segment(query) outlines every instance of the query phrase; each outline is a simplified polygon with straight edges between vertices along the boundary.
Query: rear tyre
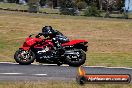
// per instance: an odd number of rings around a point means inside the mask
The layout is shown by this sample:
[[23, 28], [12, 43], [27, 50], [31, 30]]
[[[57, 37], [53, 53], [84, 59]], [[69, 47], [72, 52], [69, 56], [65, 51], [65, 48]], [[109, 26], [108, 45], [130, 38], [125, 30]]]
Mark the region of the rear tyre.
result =
[[77, 51], [79, 56], [75, 56], [78, 57], [76, 59], [71, 57], [74, 57], [72, 55], [68, 55], [66, 58], [66, 63], [70, 66], [78, 67], [84, 64], [86, 59], [86, 54], [81, 50], [75, 50]]
[[14, 55], [14, 57], [15, 61], [21, 65], [29, 65], [34, 62], [35, 58], [35, 54], [31, 51], [25, 51], [21, 49], [20, 49], [16, 51]]

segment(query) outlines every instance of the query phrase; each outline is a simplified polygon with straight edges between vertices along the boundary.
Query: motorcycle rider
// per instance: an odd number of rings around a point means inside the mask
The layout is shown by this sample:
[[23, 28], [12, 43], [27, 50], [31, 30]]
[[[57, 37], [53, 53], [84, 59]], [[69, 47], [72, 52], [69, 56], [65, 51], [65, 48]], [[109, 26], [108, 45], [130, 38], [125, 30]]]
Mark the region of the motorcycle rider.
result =
[[42, 28], [42, 33], [39, 33], [36, 37], [44, 36], [45, 38], [48, 37], [51, 39], [54, 45], [54, 49], [58, 52], [57, 53], [61, 55], [62, 53], [63, 55], [64, 50], [62, 46], [61, 45], [62, 42], [67, 42], [70, 40], [68, 38], [63, 35], [63, 34], [56, 30], [55, 30], [50, 26], [46, 26]]

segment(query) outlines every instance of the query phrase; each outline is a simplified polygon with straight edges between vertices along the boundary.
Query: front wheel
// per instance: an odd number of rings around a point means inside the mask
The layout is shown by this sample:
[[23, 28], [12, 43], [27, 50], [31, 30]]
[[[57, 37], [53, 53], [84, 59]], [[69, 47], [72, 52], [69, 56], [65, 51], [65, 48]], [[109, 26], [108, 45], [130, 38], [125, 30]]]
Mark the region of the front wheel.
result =
[[73, 50], [73, 53], [75, 54], [69, 54], [67, 55], [65, 61], [66, 59], [66, 63], [70, 66], [74, 66], [77, 67], [83, 65], [85, 62], [86, 58], [86, 54], [81, 50]]
[[35, 54], [31, 51], [25, 51], [21, 49], [20, 49], [16, 51], [14, 55], [14, 58], [16, 62], [22, 65], [28, 65], [34, 62], [35, 58]]

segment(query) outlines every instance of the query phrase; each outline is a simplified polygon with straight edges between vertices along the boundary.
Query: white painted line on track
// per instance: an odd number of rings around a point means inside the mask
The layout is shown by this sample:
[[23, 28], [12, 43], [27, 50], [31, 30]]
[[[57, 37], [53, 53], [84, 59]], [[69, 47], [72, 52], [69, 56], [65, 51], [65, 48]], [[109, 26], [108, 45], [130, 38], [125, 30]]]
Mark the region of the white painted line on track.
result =
[[47, 76], [47, 74], [33, 74], [31, 75], [40, 76]]
[[106, 68], [110, 68], [121, 69], [128, 69], [132, 70], [132, 68], [122, 67], [103, 67]]
[[[102, 68], [111, 68], [124, 69], [130, 69], [131, 71], [132, 68], [126, 67], [112, 67], [100, 66], [84, 66], [82, 67], [86, 67], [97, 68], [95, 67], [99, 68], [97, 67]], [[56, 66], [54, 65], [58, 66], [55, 64], [44, 64], [32, 63], [32, 65], [38, 65], [51, 66]], [[0, 64], [17, 64], [19, 63], [7, 62], [0, 62]], [[61, 65], [61, 66], [68, 67], [70, 65], [63, 64], [65, 65]]]
[[0, 73], [0, 75], [19, 75], [24, 73]]
[[82, 66], [85, 67], [106, 67], [104, 66]]
[[[57, 64], [44, 64], [32, 63], [32, 65], [37, 65], [50, 66], [57, 66]], [[64, 64], [60, 66], [68, 67], [69, 65]]]
[[[39, 65], [50, 66], [54, 66], [58, 64], [44, 64], [46, 63], [43, 64], [39, 63], [41, 64], [37, 63], [32, 63], [32, 65]], [[0, 62], [0, 64], [17, 64], [19, 63], [9, 62]], [[60, 65], [63, 66], [68, 66], [70, 65], [62, 64], [64, 65]]]
[[32, 65], [42, 65], [49, 66], [47, 65], [54, 66], [57, 64], [45, 64], [39, 63], [41, 64], [37, 63], [32, 63]]
[[132, 70], [132, 68], [124, 67], [112, 67], [100, 66], [82, 66], [84, 67], [97, 68], [109, 68], [122, 69], [128, 69]]
[[7, 62], [0, 62], [0, 64], [17, 64], [19, 63]]

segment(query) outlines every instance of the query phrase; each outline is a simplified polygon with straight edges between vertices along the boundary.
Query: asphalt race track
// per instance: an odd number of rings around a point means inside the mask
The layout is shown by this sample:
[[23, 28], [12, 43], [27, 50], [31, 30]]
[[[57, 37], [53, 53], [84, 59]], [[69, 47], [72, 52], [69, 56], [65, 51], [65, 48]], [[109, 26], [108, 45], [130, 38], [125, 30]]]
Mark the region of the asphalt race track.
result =
[[[75, 80], [77, 73], [78, 68], [76, 67], [62, 66], [43, 64], [39, 64], [25, 65], [21, 65], [14, 63], [1, 62], [0, 65], [0, 81], [30, 81], [51, 80]], [[112, 67], [94, 67], [94, 66], [92, 67], [88, 66], [90, 67], [85, 67], [86, 72], [89, 74], [130, 74], [132, 78], [132, 68], [122, 68], [114, 67], [116, 68]]]

